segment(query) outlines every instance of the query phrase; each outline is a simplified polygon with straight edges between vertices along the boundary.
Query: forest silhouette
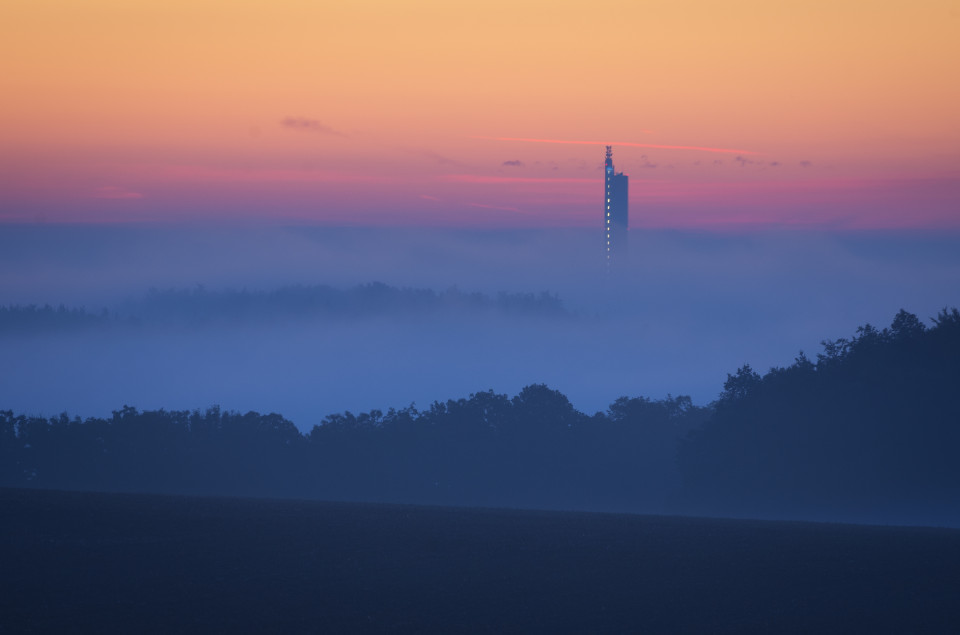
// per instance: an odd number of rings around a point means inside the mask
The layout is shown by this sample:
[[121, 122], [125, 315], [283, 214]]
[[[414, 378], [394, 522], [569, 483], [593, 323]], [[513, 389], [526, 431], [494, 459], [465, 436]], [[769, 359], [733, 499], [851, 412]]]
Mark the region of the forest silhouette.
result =
[[695, 406], [688, 397], [621, 397], [593, 416], [578, 411], [564, 395], [541, 384], [529, 385], [512, 398], [491, 390], [428, 406], [327, 415], [306, 434], [280, 414], [236, 413], [216, 407], [191, 411], [142, 411], [126, 405], [109, 418], [33, 417], [0, 410], [0, 485], [8, 487], [298, 498], [484, 506], [499, 506], [923, 524], [959, 525], [960, 467], [955, 460], [960, 444], [960, 405], [955, 398], [960, 379], [960, 311], [943, 309], [926, 327], [916, 316], [901, 310], [887, 329], [864, 325], [851, 338], [825, 342], [815, 361], [800, 353], [791, 365], [759, 374], [747, 364], [728, 376], [718, 400], [706, 406]]
[[499, 293], [495, 295], [462, 291], [455, 287], [438, 292], [431, 289], [391, 286], [378, 281], [344, 288], [321, 285], [291, 285], [268, 291], [241, 289], [212, 290], [200, 285], [193, 288], [151, 289], [141, 297], [129, 298], [111, 309], [89, 310], [85, 307], [75, 307], [29, 304], [0, 306], [0, 335], [84, 330], [94, 328], [154, 326], [217, 326], [246, 323], [259, 324], [299, 320], [330, 321], [391, 316], [437, 314], [491, 314], [555, 318], [570, 317], [559, 297], [549, 293]]

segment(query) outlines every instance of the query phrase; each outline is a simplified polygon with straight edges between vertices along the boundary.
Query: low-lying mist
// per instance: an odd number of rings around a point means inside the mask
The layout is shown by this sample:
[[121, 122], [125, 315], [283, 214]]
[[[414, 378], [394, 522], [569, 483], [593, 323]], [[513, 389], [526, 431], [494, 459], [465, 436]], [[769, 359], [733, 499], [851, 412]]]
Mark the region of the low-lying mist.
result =
[[[603, 411], [619, 396], [686, 394], [702, 405], [716, 398], [727, 375], [746, 362], [759, 369], [790, 363], [800, 350], [817, 352], [821, 338], [842, 336], [863, 322], [884, 324], [901, 306], [925, 318], [957, 303], [960, 257], [955, 236], [778, 232], [728, 234], [632, 230], [630, 260], [609, 276], [604, 271], [597, 232], [578, 230], [461, 230], [326, 228], [66, 227], [6, 227], [0, 235], [0, 306], [64, 305], [104, 319], [105, 325], [84, 329], [52, 328], [0, 332], [5, 361], [0, 374], [0, 407], [41, 415], [66, 412], [99, 417], [125, 404], [146, 408], [189, 409], [215, 404], [241, 411], [281, 412], [305, 431], [329, 413], [428, 404], [488, 389], [511, 394], [532, 383], [544, 383], [563, 392], [583, 412]], [[377, 300], [360, 312], [270, 310], [287, 289], [322, 289], [341, 299], [364, 287], [448, 300], [416, 307]], [[263, 311], [250, 311], [224, 301], [203, 319], [190, 319], [183, 300], [253, 298]], [[509, 309], [509, 299], [543, 303], [542, 311]]]

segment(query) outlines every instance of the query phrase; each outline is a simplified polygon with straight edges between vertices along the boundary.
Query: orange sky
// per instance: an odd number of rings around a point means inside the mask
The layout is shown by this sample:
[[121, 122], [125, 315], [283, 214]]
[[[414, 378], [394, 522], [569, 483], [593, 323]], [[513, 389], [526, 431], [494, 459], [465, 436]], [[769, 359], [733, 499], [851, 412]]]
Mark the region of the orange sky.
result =
[[0, 5], [0, 221], [260, 220], [336, 223], [590, 225], [596, 218], [602, 147], [496, 139], [572, 140], [742, 150], [753, 154], [618, 145], [616, 165], [631, 175], [632, 225], [694, 226], [736, 223], [873, 226], [960, 226], [960, 6], [955, 1], [883, 2], [396, 2], [9, 0]]

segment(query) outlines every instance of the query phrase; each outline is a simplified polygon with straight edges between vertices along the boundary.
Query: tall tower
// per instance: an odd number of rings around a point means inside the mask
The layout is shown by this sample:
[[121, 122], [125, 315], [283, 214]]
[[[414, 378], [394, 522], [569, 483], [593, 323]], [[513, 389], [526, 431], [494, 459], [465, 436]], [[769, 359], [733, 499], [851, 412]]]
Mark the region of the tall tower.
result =
[[612, 146], [606, 146], [604, 173], [605, 177], [604, 210], [604, 250], [606, 266], [608, 272], [619, 262], [625, 260], [628, 247], [628, 226], [629, 220], [628, 197], [628, 176], [622, 173], [615, 172], [612, 157]]

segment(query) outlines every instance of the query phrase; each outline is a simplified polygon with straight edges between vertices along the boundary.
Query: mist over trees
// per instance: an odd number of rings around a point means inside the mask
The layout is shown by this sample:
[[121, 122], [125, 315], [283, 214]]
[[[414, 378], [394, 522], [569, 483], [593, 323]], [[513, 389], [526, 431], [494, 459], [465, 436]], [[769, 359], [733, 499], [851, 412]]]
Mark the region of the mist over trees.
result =
[[285, 286], [271, 291], [227, 290], [208, 290], [201, 285], [192, 289], [151, 290], [144, 298], [126, 302], [122, 307], [125, 312], [149, 322], [190, 324], [251, 322], [257, 323], [287, 320], [351, 320], [365, 317], [415, 315], [434, 313], [497, 313], [543, 317], [568, 315], [559, 297], [545, 292], [539, 294], [501, 292], [493, 296], [477, 292], [465, 292], [453, 287], [440, 292], [424, 288], [394, 287], [378, 281], [345, 288], [337, 288], [324, 284]]
[[18, 305], [0, 306], [0, 334], [78, 330], [109, 325], [119, 320], [116, 316], [112, 315], [104, 308], [100, 313], [91, 313], [84, 307], [67, 307], [61, 304], [56, 307], [49, 305], [39, 306], [35, 305]]
[[[685, 394], [701, 405], [716, 399], [725, 375], [746, 361], [761, 371], [790, 362], [799, 349], [814, 354], [821, 339], [842, 337], [863, 322], [886, 324], [901, 305], [929, 317], [954, 298], [960, 263], [955, 236], [940, 233], [783, 231], [713, 232], [646, 229], [631, 234], [631, 261], [624, 263], [623, 278], [610, 285], [598, 260], [596, 229], [352, 228], [286, 226], [208, 227], [128, 224], [79, 227], [10, 225], [0, 236], [0, 306], [83, 307], [94, 316], [108, 308], [108, 323], [88, 328], [0, 329], [0, 344], [7, 362], [0, 371], [0, 407], [47, 416], [62, 412], [104, 416], [125, 403], [148, 409], [190, 409], [216, 403], [242, 412], [278, 410], [305, 432], [326, 413], [365, 410], [465, 396], [489, 388], [512, 396], [534, 381], [559, 389], [585, 413], [605, 410], [618, 396]], [[421, 309], [301, 314], [263, 308], [239, 309], [224, 300], [231, 289], [254, 305], [276, 290], [323, 286], [346, 292], [377, 280], [394, 289], [460, 290], [462, 296], [479, 292], [495, 303], [501, 291], [513, 295], [556, 293], [569, 316], [501, 310]], [[152, 287], [159, 305], [187, 295], [183, 304], [153, 316], [145, 308]]]
[[333, 320], [352, 320], [382, 316], [394, 317], [451, 314], [524, 316], [544, 318], [569, 316], [559, 296], [545, 292], [537, 294], [500, 292], [495, 295], [461, 291], [455, 287], [438, 292], [431, 289], [394, 287], [378, 282], [344, 288], [322, 285], [291, 285], [268, 291], [244, 290], [209, 290], [201, 285], [187, 289], [152, 289], [143, 297], [125, 300], [111, 310], [104, 308], [97, 312], [90, 312], [84, 307], [21, 305], [0, 306], [0, 334], [9, 333], [68, 331], [93, 327], [159, 325], [196, 326], [234, 324], [260, 324], [290, 321]]
[[616, 399], [604, 412], [588, 415], [577, 410], [565, 395], [542, 384], [531, 384], [512, 397], [490, 390], [418, 407], [329, 414], [305, 433], [279, 414], [234, 413], [216, 407], [201, 411], [142, 411], [126, 406], [107, 419], [60, 416], [47, 419], [0, 411], [0, 486], [293, 497], [370, 501], [529, 507], [878, 522], [959, 524], [956, 502], [960, 496], [960, 407], [955, 396], [960, 380], [960, 311], [943, 309], [927, 328], [916, 316], [901, 310], [887, 329], [861, 326], [852, 338], [826, 342], [814, 362], [801, 353], [790, 366], [773, 368], [762, 376], [747, 364], [728, 376], [718, 400], [702, 408], [686, 397]]

